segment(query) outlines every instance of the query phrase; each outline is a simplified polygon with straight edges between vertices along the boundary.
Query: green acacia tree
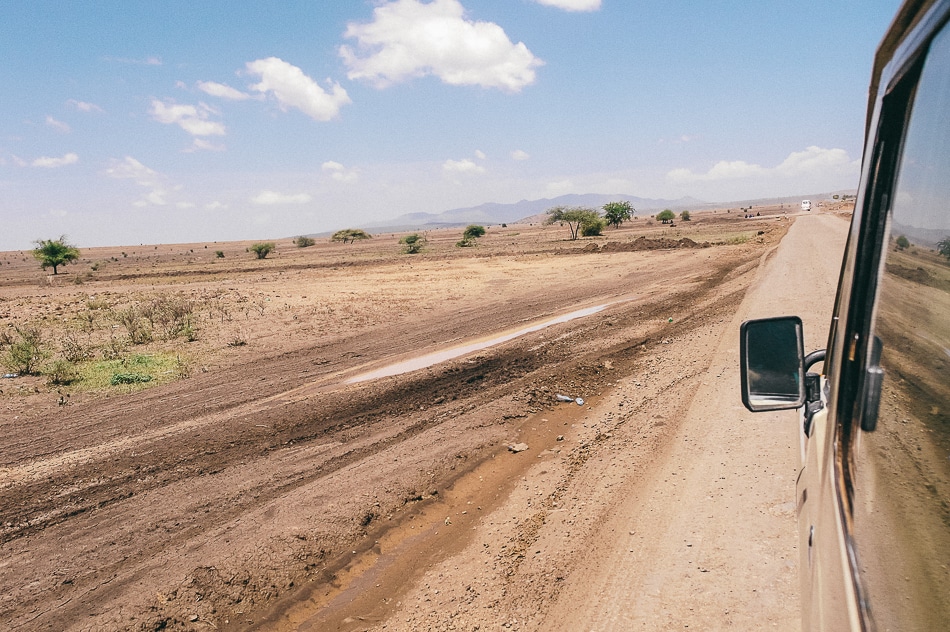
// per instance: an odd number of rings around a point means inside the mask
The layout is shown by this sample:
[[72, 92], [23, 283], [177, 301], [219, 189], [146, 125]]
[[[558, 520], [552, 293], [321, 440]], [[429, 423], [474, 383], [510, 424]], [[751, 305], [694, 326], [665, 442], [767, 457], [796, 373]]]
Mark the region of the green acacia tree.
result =
[[661, 221], [663, 224], [672, 223], [675, 219], [675, 213], [669, 209], [665, 209], [659, 213], [655, 217], [656, 219]]
[[572, 207], [558, 206], [552, 208], [547, 211], [548, 217], [544, 223], [549, 224], [560, 223], [568, 225], [571, 235], [571, 240], [576, 240], [583, 225], [593, 225], [603, 220], [597, 211], [589, 208], [581, 207]]
[[78, 259], [80, 255], [80, 251], [75, 247], [67, 242], [65, 234], [58, 239], [52, 240], [35, 240], [36, 247], [32, 252], [33, 256], [41, 262], [42, 269], [53, 268], [53, 275], [58, 274], [58, 266], [63, 266]]
[[354, 243], [358, 240], [370, 239], [371, 235], [360, 229], [343, 229], [335, 232], [331, 237], [331, 241], [342, 241], [345, 245], [347, 242]]
[[608, 225], [613, 226], [618, 229], [624, 221], [630, 220], [634, 210], [628, 201], [620, 201], [618, 202], [609, 202], [602, 207], [604, 211], [604, 219]]

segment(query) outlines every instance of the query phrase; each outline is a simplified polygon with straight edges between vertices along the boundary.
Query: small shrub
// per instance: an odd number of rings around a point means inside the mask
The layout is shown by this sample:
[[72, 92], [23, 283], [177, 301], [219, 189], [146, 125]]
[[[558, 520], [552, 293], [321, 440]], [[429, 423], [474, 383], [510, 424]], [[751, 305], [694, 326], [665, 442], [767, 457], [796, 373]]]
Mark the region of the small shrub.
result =
[[4, 342], [8, 347], [3, 357], [4, 364], [13, 372], [25, 375], [37, 374], [40, 363], [50, 354], [43, 348], [40, 328], [16, 327], [13, 337], [5, 336]]
[[223, 251], [219, 250], [215, 251], [216, 258], [224, 258], [225, 256]]
[[598, 219], [589, 221], [581, 224], [581, 235], [587, 237], [596, 236], [600, 236], [607, 223], [603, 218], [596, 218]]
[[306, 236], [299, 236], [292, 241], [297, 247], [301, 248], [314, 246], [316, 242], [313, 238]]
[[906, 236], [900, 235], [896, 240], [896, 249], [900, 251], [905, 249], [909, 247], [910, 243]]
[[416, 254], [420, 252], [423, 244], [423, 240], [421, 236], [415, 233], [413, 234], [407, 235], [402, 238], [399, 243], [405, 245], [404, 253], [408, 254]]
[[44, 369], [44, 373], [47, 377], [47, 383], [51, 385], [67, 385], [79, 379], [79, 373], [74, 363], [66, 359], [57, 359]]
[[474, 225], [474, 224], [466, 227], [463, 233], [463, 240], [473, 240], [477, 238], [481, 237], [485, 235], [486, 231], [484, 227], [480, 225]]
[[259, 259], [263, 259], [274, 250], [276, 246], [274, 242], [263, 242], [261, 243], [256, 243], [250, 247], [250, 251], [254, 252], [258, 260]]
[[682, 221], [691, 221], [691, 217], [689, 211], [683, 210], [680, 215]]
[[462, 240], [458, 241], [455, 245], [460, 248], [468, 247], [472, 247], [476, 245], [475, 239], [463, 238]]

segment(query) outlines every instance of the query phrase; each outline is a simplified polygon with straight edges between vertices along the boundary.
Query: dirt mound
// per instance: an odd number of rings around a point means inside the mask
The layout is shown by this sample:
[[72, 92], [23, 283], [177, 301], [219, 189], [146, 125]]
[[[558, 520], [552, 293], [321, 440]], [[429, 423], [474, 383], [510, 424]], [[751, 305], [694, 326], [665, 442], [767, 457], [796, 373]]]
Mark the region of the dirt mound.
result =
[[632, 252], [684, 248], [705, 248], [711, 245], [708, 241], [699, 243], [687, 237], [677, 240], [666, 238], [651, 239], [644, 236], [641, 236], [631, 242], [606, 242], [599, 250], [603, 252]]

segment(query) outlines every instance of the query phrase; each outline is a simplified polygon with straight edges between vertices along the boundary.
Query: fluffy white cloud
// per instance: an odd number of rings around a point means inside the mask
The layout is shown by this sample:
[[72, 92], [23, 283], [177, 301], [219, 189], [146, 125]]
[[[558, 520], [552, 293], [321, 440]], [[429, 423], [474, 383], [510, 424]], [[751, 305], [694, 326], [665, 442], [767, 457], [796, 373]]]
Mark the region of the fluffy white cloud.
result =
[[802, 174], [815, 173], [831, 170], [839, 170], [843, 169], [850, 170], [859, 166], [859, 161], [852, 161], [843, 149], [825, 149], [815, 146], [810, 146], [803, 151], [790, 154], [775, 170], [781, 174], [791, 176]]
[[494, 23], [466, 20], [464, 8], [458, 0], [434, 0], [426, 4], [419, 0], [395, 0], [374, 8], [374, 20], [369, 23], [348, 23], [344, 36], [357, 41], [357, 51], [346, 45], [339, 47], [339, 54], [349, 69], [348, 78], [366, 80], [381, 88], [416, 77], [433, 75], [450, 85], [475, 85], [515, 92], [535, 81], [535, 68], [543, 64], [523, 43], [513, 44], [500, 26]]
[[815, 146], [811, 146], [803, 151], [791, 153], [783, 162], [771, 169], [742, 161], [720, 161], [705, 173], [695, 173], [688, 169], [680, 168], [668, 172], [667, 179], [676, 182], [691, 182], [736, 180], [750, 178], [774, 177], [779, 178], [794, 178], [800, 176], [815, 176], [833, 174], [856, 174], [859, 167], [859, 161], [852, 161], [843, 149], [826, 149]]
[[77, 154], [73, 153], [68, 153], [61, 157], [41, 157], [32, 161], [31, 165], [35, 167], [50, 168], [56, 168], [77, 163], [79, 159]]
[[123, 160], [113, 160], [110, 166], [105, 170], [105, 174], [109, 177], [117, 179], [127, 179], [132, 180], [141, 187], [148, 189], [139, 200], [133, 203], [137, 207], [152, 205], [157, 205], [161, 206], [167, 204], [166, 197], [168, 193], [168, 188], [165, 184], [165, 177], [130, 156], [126, 156]]
[[329, 92], [325, 90], [299, 68], [276, 57], [271, 57], [246, 63], [246, 68], [249, 73], [260, 77], [260, 82], [251, 86], [252, 89], [262, 93], [271, 93], [283, 109], [295, 108], [318, 121], [327, 121], [336, 117], [343, 106], [352, 102], [347, 93], [338, 83], [328, 80]]
[[69, 133], [71, 130], [70, 126], [67, 123], [60, 121], [49, 115], [47, 115], [45, 121], [47, 126], [52, 128], [60, 132], [65, 133]]
[[104, 110], [97, 105], [91, 103], [80, 101], [73, 99], [68, 99], [67, 104], [79, 111], [86, 112], [103, 112]]
[[858, 184], [860, 161], [850, 159], [844, 150], [811, 146], [802, 151], [793, 152], [776, 166], [764, 166], [744, 161], [720, 161], [705, 172], [694, 172], [689, 169], [675, 169], [667, 173], [666, 181], [680, 195], [692, 195], [712, 200], [727, 201], [776, 196], [795, 195], [852, 188]]
[[347, 169], [340, 163], [333, 161], [327, 161], [322, 164], [321, 169], [333, 179], [339, 182], [346, 183], [355, 183], [358, 179], [358, 175], [356, 171]]
[[458, 161], [449, 159], [444, 162], [442, 166], [444, 172], [449, 173], [476, 174], [485, 173], [485, 168], [471, 160], [467, 159], [463, 159]]
[[573, 12], [586, 12], [599, 10], [601, 6], [601, 0], [533, 0], [539, 4], [550, 6]]
[[237, 101], [250, 99], [250, 95], [225, 84], [214, 82], [197, 81], [197, 86], [200, 90], [210, 95], [229, 100], [235, 100]]
[[292, 194], [286, 194], [268, 190], [264, 190], [250, 200], [254, 203], [261, 205], [294, 204], [304, 204], [312, 201], [312, 196], [306, 193]]
[[153, 119], [164, 124], [175, 124], [193, 136], [225, 135], [225, 126], [220, 122], [209, 120], [209, 116], [219, 114], [216, 110], [201, 102], [198, 106], [178, 104], [170, 101], [166, 103], [158, 100], [153, 100], [149, 112]]
[[526, 152], [520, 149], [512, 151], [510, 155], [513, 160], [520, 161], [524, 161], [529, 159], [530, 155]]
[[486, 155], [483, 151], [479, 150], [475, 150], [475, 155], [478, 159], [482, 160], [486, 159]]

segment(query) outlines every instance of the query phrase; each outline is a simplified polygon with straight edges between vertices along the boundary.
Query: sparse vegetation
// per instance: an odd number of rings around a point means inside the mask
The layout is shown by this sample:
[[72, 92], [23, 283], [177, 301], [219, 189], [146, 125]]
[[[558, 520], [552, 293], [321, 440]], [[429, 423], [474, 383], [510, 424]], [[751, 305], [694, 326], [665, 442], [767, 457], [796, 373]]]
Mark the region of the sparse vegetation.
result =
[[64, 266], [78, 259], [80, 255], [80, 251], [66, 241], [66, 236], [64, 235], [55, 240], [38, 240], [34, 242], [37, 246], [32, 252], [33, 256], [41, 262], [42, 270], [52, 266], [54, 275], [58, 274], [58, 266]]
[[47, 377], [48, 384], [53, 385], [68, 385], [79, 379], [79, 373], [74, 363], [62, 358], [53, 361], [45, 368], [43, 372]]
[[906, 236], [900, 235], [895, 241], [896, 245], [896, 249], [900, 251], [904, 250], [910, 246], [910, 243]]
[[0, 340], [0, 346], [6, 347], [3, 359], [5, 366], [13, 372], [24, 375], [36, 374], [42, 362], [49, 354], [43, 346], [41, 330], [37, 327], [23, 327], [15, 326], [12, 336], [5, 332]]
[[358, 240], [370, 239], [371, 235], [360, 229], [343, 229], [334, 233], [331, 237], [331, 241], [342, 241], [345, 245], [347, 242], [354, 243]]
[[257, 259], [264, 259], [274, 250], [276, 246], [274, 242], [263, 242], [259, 243], [256, 243], [250, 247], [250, 251], [255, 253]]
[[216, 258], [224, 258], [225, 256], [224, 252], [220, 250], [216, 250], [218, 251], [215, 251]]
[[298, 236], [292, 241], [297, 247], [302, 248], [314, 246], [316, 242], [313, 238], [306, 236]]
[[634, 210], [628, 201], [620, 201], [618, 202], [611, 202], [606, 204], [602, 207], [604, 211], [604, 219], [607, 225], [613, 226], [618, 229], [624, 221], [629, 221]]
[[423, 244], [423, 238], [419, 235], [414, 233], [414, 234], [407, 235], [400, 239], [399, 243], [405, 245], [404, 253], [408, 254], [416, 254], [420, 252]]
[[682, 221], [691, 221], [691, 216], [689, 212], [690, 211], [685, 210], [680, 213], [680, 217]]

